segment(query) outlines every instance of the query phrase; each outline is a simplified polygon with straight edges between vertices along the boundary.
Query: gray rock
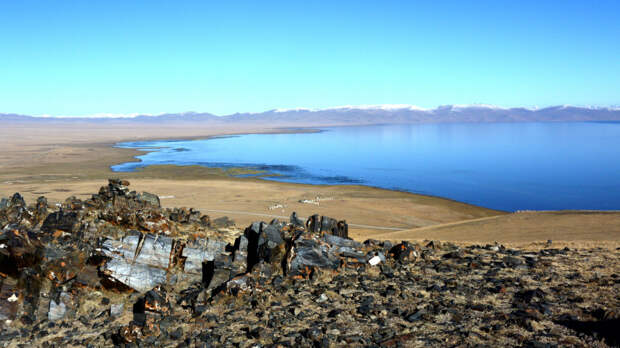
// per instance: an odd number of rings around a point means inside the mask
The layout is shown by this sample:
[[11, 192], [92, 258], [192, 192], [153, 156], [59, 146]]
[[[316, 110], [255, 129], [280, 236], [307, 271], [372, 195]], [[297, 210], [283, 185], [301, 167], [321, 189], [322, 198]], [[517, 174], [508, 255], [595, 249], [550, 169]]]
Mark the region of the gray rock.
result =
[[524, 260], [521, 258], [513, 256], [505, 256], [503, 259], [503, 261], [507, 266], [511, 267], [515, 267], [520, 266], [524, 264]]
[[269, 248], [273, 248], [283, 243], [284, 241], [281, 235], [280, 230], [277, 226], [273, 225], [267, 225], [263, 230], [259, 237], [258, 244], [262, 245], [266, 243]]
[[306, 222], [306, 228], [308, 232], [316, 233], [321, 232], [327, 233], [344, 238], [348, 238], [348, 226], [345, 221], [338, 221], [329, 217], [325, 216], [320, 217], [316, 214], [311, 216], [310, 216]]
[[235, 224], [235, 222], [231, 219], [225, 216], [213, 220], [211, 223], [212, 226], [218, 228], [224, 228], [228, 227], [236, 225]]
[[102, 268], [103, 273], [110, 280], [114, 282], [119, 282], [129, 287], [141, 292], [147, 291], [158, 285], [162, 284], [168, 281], [173, 282], [177, 280], [175, 276], [167, 277], [167, 269], [169, 266], [170, 256], [172, 249], [172, 239], [164, 236], [144, 235], [135, 232], [125, 236], [121, 241], [108, 239], [103, 242], [101, 250], [105, 256], [111, 258]]
[[225, 283], [230, 279], [236, 275], [236, 271], [233, 266], [225, 256], [221, 255], [217, 259], [212, 261], [208, 261], [203, 264], [203, 277], [202, 281], [206, 289], [208, 290], [216, 288]]
[[181, 255], [186, 258], [184, 268], [185, 272], [194, 273], [201, 273], [202, 271], [203, 263], [207, 261], [212, 261], [220, 254], [225, 253], [225, 250], [227, 243], [223, 241], [214, 239], [208, 239], [204, 240], [199, 240], [185, 246]]
[[335, 235], [329, 234], [324, 234], [322, 237], [324, 241], [333, 246], [346, 247], [358, 249], [362, 248], [362, 243], [356, 241], [351, 239], [339, 237]]
[[290, 217], [290, 222], [293, 226], [298, 227], [304, 227], [304, 224], [302, 220], [298, 217], [296, 212], [293, 212]]
[[248, 247], [249, 243], [248, 239], [244, 236], [240, 236], [235, 242], [233, 257], [233, 266], [237, 274], [243, 273], [247, 270], [248, 262]]
[[136, 231], [132, 231], [120, 240], [108, 239], [104, 240], [102, 244], [101, 250], [105, 256], [112, 258], [121, 257], [132, 260], [135, 255], [136, 250], [140, 239], [140, 233]]
[[286, 243], [283, 238], [282, 233], [276, 224], [269, 225], [262, 223], [254, 223], [244, 230], [244, 236], [247, 241], [247, 271], [251, 271], [254, 266], [261, 261], [267, 262], [275, 267], [274, 271], [282, 273], [284, 272], [281, 266], [286, 254]]
[[58, 303], [56, 301], [52, 300], [51, 300], [49, 305], [48, 318], [49, 321], [56, 321], [61, 319], [65, 317], [67, 311], [67, 307], [66, 306], [60, 299]]
[[128, 261], [120, 258], [110, 260], [106, 263], [103, 269], [103, 274], [113, 281], [119, 282], [127, 286], [140, 292], [148, 291], [158, 285], [165, 284], [168, 280], [173, 284], [177, 278], [174, 275], [167, 279], [165, 270], [142, 264], [132, 264]]
[[306, 222], [306, 229], [307, 231], [312, 233], [316, 233], [320, 232], [321, 226], [319, 215], [316, 214], [309, 217]]
[[157, 207], [157, 208], [161, 207], [159, 198], [157, 195], [146, 192], [137, 195], [137, 200], [141, 201], [153, 207]]
[[124, 305], [123, 303], [120, 303], [116, 304], [112, 304], [110, 308], [110, 316], [115, 317], [121, 316], [123, 313], [124, 309]]
[[371, 251], [373, 252], [368, 252], [366, 255], [366, 261], [368, 262], [369, 260], [374, 258], [377, 257], [380, 263], [385, 263], [386, 261], [386, 259], [385, 254], [379, 251]]
[[348, 224], [344, 221], [338, 221], [329, 217], [323, 216], [321, 219], [321, 232], [329, 233], [330, 234], [344, 238], [348, 238]]
[[134, 259], [136, 263], [139, 263], [167, 269], [169, 267], [170, 255], [172, 248], [173, 239], [165, 236], [148, 234], [143, 237], [142, 245], [137, 255]]
[[300, 239], [295, 242], [295, 246], [291, 252], [292, 257], [289, 266], [289, 272], [294, 275], [303, 273], [304, 269], [316, 267], [320, 268], [337, 269], [340, 264], [340, 259], [324, 245], [319, 244], [316, 240], [310, 239]]
[[8, 207], [26, 207], [26, 203], [24, 199], [19, 193], [15, 193], [10, 199], [10, 200], [8, 203]]
[[41, 230], [48, 233], [52, 233], [58, 230], [69, 232], [74, 232], [77, 228], [79, 224], [78, 214], [74, 212], [65, 212], [61, 210], [60, 211], [49, 214], [41, 226]]

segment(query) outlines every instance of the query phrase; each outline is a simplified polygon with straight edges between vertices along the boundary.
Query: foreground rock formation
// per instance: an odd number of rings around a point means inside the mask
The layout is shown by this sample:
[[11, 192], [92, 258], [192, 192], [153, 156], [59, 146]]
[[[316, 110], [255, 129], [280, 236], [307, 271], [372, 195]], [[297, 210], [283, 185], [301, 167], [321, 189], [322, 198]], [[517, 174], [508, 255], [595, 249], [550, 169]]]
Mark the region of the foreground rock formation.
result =
[[289, 221], [257, 222], [240, 231], [227, 219], [213, 220], [193, 209], [163, 209], [156, 194], [130, 192], [128, 181], [113, 180], [85, 202], [72, 196], [59, 206], [50, 207], [43, 196], [29, 207], [18, 193], [0, 202], [0, 344], [7, 346], [106, 346], [110, 345], [167, 346], [450, 346], [458, 344], [500, 346], [547, 346], [618, 345], [620, 298], [620, 251], [599, 249], [558, 249], [526, 250], [508, 249], [500, 245], [464, 246], [435, 242], [416, 244], [369, 240], [362, 243], [349, 239], [347, 222], [315, 215], [303, 222], [294, 213]]

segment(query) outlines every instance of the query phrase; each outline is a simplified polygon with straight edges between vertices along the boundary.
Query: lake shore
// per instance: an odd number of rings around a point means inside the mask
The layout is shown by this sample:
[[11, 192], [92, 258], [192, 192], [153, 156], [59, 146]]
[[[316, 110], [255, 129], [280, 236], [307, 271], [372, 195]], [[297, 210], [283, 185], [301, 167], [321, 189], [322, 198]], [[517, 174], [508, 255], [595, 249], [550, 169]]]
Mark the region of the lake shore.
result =
[[[167, 207], [180, 206], [195, 207], [214, 217], [227, 215], [243, 227], [252, 221], [286, 217], [294, 210], [302, 217], [316, 213], [346, 220], [352, 224], [351, 235], [357, 239], [371, 238], [420, 240], [425, 239], [457, 240], [475, 242], [529, 243], [549, 240], [560, 241], [564, 239], [573, 243], [602, 241], [604, 245], [620, 240], [620, 213], [612, 213], [605, 219], [572, 219], [570, 224], [555, 225], [542, 213], [533, 212], [527, 221], [498, 217], [515, 215], [440, 198], [355, 185], [313, 185], [282, 183], [252, 178], [234, 178], [226, 170], [196, 166], [152, 166], [133, 173], [115, 173], [110, 170], [111, 165], [131, 161], [141, 151], [114, 147], [118, 142], [129, 141], [173, 139], [203, 139], [213, 136], [290, 131], [276, 128], [208, 129], [195, 125], [165, 129], [149, 126], [128, 129], [122, 125], [108, 125], [96, 127], [81, 127], [74, 125], [39, 126], [14, 124], [0, 129], [0, 137], [6, 140], [0, 159], [0, 196], [7, 196], [19, 191], [30, 202], [43, 194], [51, 200], [63, 200], [70, 195], [85, 198], [104, 184], [109, 177], [119, 177], [130, 180], [134, 190], [153, 192], [163, 197], [162, 204]], [[501, 234], [506, 226], [495, 224], [477, 226], [478, 232], [467, 240], [468, 230], [446, 234], [436, 234], [431, 226], [457, 225], [463, 221], [497, 217], [513, 229], [519, 230], [520, 224], [526, 224], [531, 231], [524, 238], [515, 238], [514, 234]], [[299, 201], [318, 201], [318, 205]], [[571, 238], [561, 238], [566, 232]], [[559, 221], [569, 215], [551, 220]]]

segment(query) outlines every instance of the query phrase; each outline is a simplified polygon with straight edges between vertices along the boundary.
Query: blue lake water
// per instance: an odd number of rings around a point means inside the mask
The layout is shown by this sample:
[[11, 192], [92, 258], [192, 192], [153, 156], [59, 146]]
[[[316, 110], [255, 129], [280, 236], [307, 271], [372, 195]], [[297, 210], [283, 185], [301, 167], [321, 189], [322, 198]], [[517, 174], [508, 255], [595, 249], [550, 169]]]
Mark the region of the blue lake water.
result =
[[117, 146], [153, 150], [138, 157], [141, 161], [120, 164], [112, 167], [113, 171], [132, 171], [144, 166], [164, 164], [183, 165], [201, 165], [213, 167], [231, 167], [248, 166], [282, 175], [265, 179], [270, 180], [316, 184], [360, 184], [438, 196], [500, 210], [620, 209], [620, 123], [524, 123], [395, 125], [327, 128], [318, 133], [276, 134], [255, 134], [199, 140], [163, 141], [123, 143]]

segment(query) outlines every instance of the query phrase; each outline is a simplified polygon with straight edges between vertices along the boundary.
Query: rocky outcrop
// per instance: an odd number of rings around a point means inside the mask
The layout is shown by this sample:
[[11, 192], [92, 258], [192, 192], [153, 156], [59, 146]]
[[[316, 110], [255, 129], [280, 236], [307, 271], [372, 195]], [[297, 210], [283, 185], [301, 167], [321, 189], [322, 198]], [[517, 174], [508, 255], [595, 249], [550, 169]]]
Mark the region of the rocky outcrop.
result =
[[243, 230], [236, 229], [228, 219], [212, 219], [196, 210], [183, 208], [163, 209], [156, 194], [131, 192], [127, 181], [112, 180], [96, 194], [84, 201], [71, 196], [56, 210], [51, 209], [43, 197], [29, 207], [18, 193], [0, 202], [0, 323], [3, 327], [0, 344], [99, 346], [133, 344], [148, 346], [272, 346], [393, 346], [465, 344], [469, 345], [516, 346], [618, 344], [616, 330], [610, 329], [617, 321], [619, 291], [617, 271], [620, 254], [601, 249], [581, 250], [550, 248], [526, 251], [496, 245], [464, 246], [435, 242], [423, 244], [369, 240], [362, 243], [348, 238], [347, 222], [313, 214], [305, 223], [293, 212], [290, 221], [255, 222]]

